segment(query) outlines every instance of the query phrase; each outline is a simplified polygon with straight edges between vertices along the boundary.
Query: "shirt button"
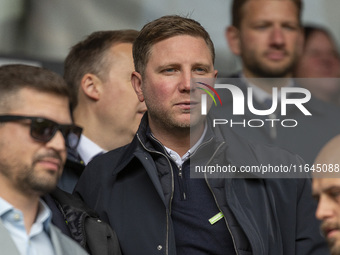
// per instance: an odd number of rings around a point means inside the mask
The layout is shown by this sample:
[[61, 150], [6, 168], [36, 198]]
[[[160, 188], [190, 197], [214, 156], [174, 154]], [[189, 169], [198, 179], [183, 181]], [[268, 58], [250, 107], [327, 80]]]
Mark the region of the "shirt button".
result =
[[162, 250], [163, 247], [160, 245], [158, 245], [157, 248], [157, 250], [160, 250], [158, 251]]
[[19, 219], [20, 221], [20, 217], [21, 218], [19, 214], [14, 214], [13, 216], [14, 220], [18, 221]]

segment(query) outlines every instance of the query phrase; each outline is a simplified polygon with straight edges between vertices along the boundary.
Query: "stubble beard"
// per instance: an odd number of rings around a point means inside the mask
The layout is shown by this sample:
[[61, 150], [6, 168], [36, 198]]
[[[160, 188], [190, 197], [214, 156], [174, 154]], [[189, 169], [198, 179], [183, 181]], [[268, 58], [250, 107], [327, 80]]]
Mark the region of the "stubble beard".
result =
[[22, 183], [23, 190], [30, 190], [37, 194], [42, 195], [48, 193], [49, 193], [55, 189], [58, 181], [59, 177], [55, 172], [51, 172], [45, 173], [49, 175], [48, 177], [41, 177], [37, 176], [36, 171], [33, 166], [32, 168], [28, 169], [28, 174], [22, 176], [22, 178], [18, 178], [18, 183]]
[[329, 238], [326, 237], [327, 233], [327, 229], [332, 228], [336, 229], [340, 229], [340, 224], [336, 222], [326, 222], [326, 221], [322, 223], [320, 228], [323, 234], [326, 238], [326, 240], [330, 249], [330, 251], [331, 255], [340, 255], [340, 241], [339, 239], [335, 237]]
[[335, 238], [331, 238], [333, 239], [327, 239], [328, 244], [330, 248], [330, 251], [331, 255], [340, 255], [340, 245], [338, 244], [337, 243], [337, 239]]
[[268, 64], [264, 63], [260, 60], [253, 54], [253, 55], [247, 57], [243, 56], [242, 57], [244, 61], [243, 62], [245, 68], [249, 70], [255, 77], [260, 78], [281, 78], [286, 77], [291, 75], [297, 63], [297, 57], [295, 53], [290, 60], [286, 65], [279, 67], [272, 67]]
[[[36, 162], [35, 160], [31, 166], [26, 166], [18, 163], [13, 165], [14, 164], [7, 164], [4, 161], [0, 163], [0, 174], [12, 182], [13, 186], [22, 193], [28, 195], [35, 194], [40, 196], [47, 193], [51, 192], [55, 189], [61, 173], [61, 168], [57, 173], [56, 171], [42, 170], [36, 169]], [[43, 176], [39, 176], [37, 172], [46, 171]]]
[[152, 107], [152, 108], [148, 106], [148, 113], [153, 120], [157, 122], [159, 126], [162, 126], [164, 130], [167, 130], [171, 132], [175, 132], [188, 133], [189, 136], [190, 134], [190, 130], [195, 128], [204, 122], [203, 118], [198, 111], [194, 110], [193, 111], [187, 110], [182, 111], [181, 114], [184, 114], [188, 116], [188, 119], [184, 120], [181, 120], [179, 116], [178, 120], [175, 115], [176, 113], [170, 114], [172, 113], [167, 113], [160, 110], [156, 107]]

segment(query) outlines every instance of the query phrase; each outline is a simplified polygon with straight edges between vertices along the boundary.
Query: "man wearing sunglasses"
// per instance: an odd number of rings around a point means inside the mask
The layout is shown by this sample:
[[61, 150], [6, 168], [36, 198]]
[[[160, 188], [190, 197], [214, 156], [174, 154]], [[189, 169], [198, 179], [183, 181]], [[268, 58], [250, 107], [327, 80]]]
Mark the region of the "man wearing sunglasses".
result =
[[72, 238], [92, 255], [114, 254], [121, 255], [116, 235], [106, 223], [100, 221], [95, 213], [87, 208], [81, 200], [57, 188], [57, 183], [62, 173], [67, 153], [67, 148], [76, 149], [83, 129], [72, 123], [69, 108], [69, 93], [68, 88], [62, 77], [50, 71], [37, 67], [21, 65], [10, 65], [0, 67], [0, 244], [1, 254], [52, 254], [61, 255], [88, 254], [80, 246], [69, 238], [65, 234]]
[[50, 210], [40, 197], [45, 194], [54, 190], [58, 180], [62, 173], [67, 153], [65, 144], [72, 147], [77, 146], [82, 129], [72, 124], [71, 118], [68, 107], [69, 98], [67, 88], [61, 77], [49, 71], [36, 67], [19, 65], [0, 66], [0, 188], [0, 240], [1, 254], [74, 254], [87, 254], [82, 248], [50, 223], [52, 215]]

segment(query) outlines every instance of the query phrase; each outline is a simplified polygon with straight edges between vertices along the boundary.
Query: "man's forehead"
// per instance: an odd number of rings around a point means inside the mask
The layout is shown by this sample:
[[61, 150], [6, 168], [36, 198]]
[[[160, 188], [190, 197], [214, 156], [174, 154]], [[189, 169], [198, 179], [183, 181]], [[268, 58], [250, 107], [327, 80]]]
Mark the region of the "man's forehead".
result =
[[20, 103], [11, 108], [9, 113], [19, 115], [36, 116], [48, 118], [56, 122], [64, 124], [70, 123], [72, 122], [71, 115], [69, 108], [69, 98], [65, 95], [61, 95], [51, 92], [40, 91], [35, 89], [29, 88], [24, 88], [19, 91], [17, 96], [20, 97]]
[[321, 192], [324, 192], [329, 190], [333, 188], [339, 188], [340, 190], [340, 178], [314, 178], [313, 181], [313, 190]]
[[[207, 55], [209, 56], [208, 60], [212, 59], [212, 53], [204, 38], [198, 36], [194, 36], [186, 34], [182, 34], [180, 35], [176, 35], [157, 42], [150, 48], [148, 64], [153, 57], [157, 57], [157, 62], [167, 62], [176, 61], [176, 58], [180, 55], [172, 54], [169, 56], [169, 52], [180, 52], [184, 42], [185, 47], [190, 43], [195, 44], [191, 46], [194, 47], [199, 47], [198, 45], [204, 46], [200, 50], [204, 49], [199, 56], [195, 56], [195, 61], [200, 62], [207, 62]], [[165, 58], [158, 58], [161, 54], [167, 57]], [[183, 56], [191, 56], [189, 53], [187, 54], [183, 54]], [[190, 53], [196, 52], [192, 47], [192, 52], [191, 50]], [[196, 45], [195, 42], [199, 42]]]

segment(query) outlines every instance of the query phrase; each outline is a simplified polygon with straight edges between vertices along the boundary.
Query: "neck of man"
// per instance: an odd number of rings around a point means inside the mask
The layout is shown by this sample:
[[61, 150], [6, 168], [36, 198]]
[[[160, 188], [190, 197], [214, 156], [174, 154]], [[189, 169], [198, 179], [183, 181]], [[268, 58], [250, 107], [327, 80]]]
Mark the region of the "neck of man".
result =
[[174, 128], [170, 130], [165, 128], [161, 128], [151, 123], [149, 123], [151, 131], [154, 137], [159, 141], [165, 146], [178, 153], [181, 157], [199, 140], [202, 135], [204, 131], [204, 122], [194, 127], [186, 128]]
[[292, 75], [293, 74], [289, 73], [282, 77], [265, 77], [257, 75], [250, 71], [246, 69], [243, 69], [243, 73], [245, 78], [251, 83], [268, 93], [272, 95], [272, 90], [275, 86], [279, 90], [283, 87], [285, 87], [289, 85], [291, 81]]
[[89, 126], [87, 125], [83, 130], [83, 135], [84, 135], [89, 139], [95, 143], [104, 150], [109, 151], [130, 143], [132, 141], [133, 135], [130, 140], [129, 138], [128, 140], [126, 136], [117, 134], [113, 132], [111, 127], [111, 130], [100, 129], [100, 130], [94, 126]]
[[73, 113], [75, 123], [83, 128], [83, 135], [84, 135], [104, 150], [109, 151], [117, 148], [127, 144], [131, 142], [133, 138], [133, 134], [129, 135], [116, 132], [114, 128], [110, 124], [110, 122], [102, 121], [99, 118], [97, 113], [91, 108], [80, 107], [75, 109]]
[[38, 214], [39, 204], [40, 195], [38, 193], [34, 192], [22, 191], [12, 185], [4, 180], [1, 175], [0, 180], [0, 196], [9, 203], [15, 208], [19, 210], [23, 213], [25, 228], [27, 233], [30, 233], [31, 228], [36, 219]]

